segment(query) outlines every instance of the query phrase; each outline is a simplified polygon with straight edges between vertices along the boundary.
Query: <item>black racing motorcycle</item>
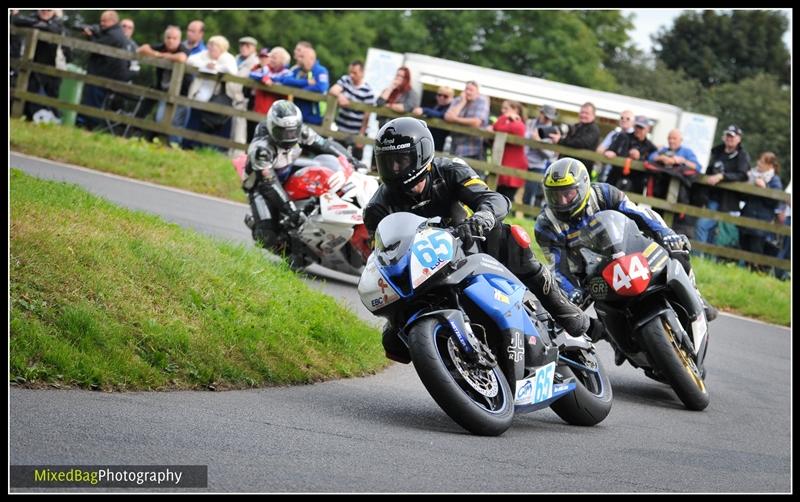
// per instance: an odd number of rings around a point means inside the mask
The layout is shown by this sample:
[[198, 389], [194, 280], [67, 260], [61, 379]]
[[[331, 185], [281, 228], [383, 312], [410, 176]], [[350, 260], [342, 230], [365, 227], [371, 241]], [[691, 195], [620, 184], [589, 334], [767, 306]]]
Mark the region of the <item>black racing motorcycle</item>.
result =
[[680, 261], [670, 255], [667, 250], [641, 232], [634, 221], [618, 211], [598, 211], [581, 230], [577, 240], [578, 251], [582, 259], [581, 269], [576, 273], [588, 294], [587, 299], [581, 306], [586, 309], [593, 300], [598, 317], [604, 322], [609, 342], [621, 352], [632, 366], [643, 369], [648, 377], [671, 386], [685, 406], [692, 410], [703, 410], [709, 405], [709, 396], [705, 381], [706, 372], [703, 364], [708, 348], [708, 326], [701, 299]]

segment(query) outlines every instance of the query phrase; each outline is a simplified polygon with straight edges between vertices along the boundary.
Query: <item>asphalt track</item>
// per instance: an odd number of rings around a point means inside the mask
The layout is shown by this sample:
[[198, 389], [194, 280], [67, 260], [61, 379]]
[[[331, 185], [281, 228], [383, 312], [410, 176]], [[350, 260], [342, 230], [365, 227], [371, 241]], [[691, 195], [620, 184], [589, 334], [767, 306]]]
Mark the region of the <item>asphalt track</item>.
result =
[[[791, 330], [724, 314], [711, 324], [707, 383], [712, 398], [709, 407], [701, 412], [686, 411], [669, 387], [652, 381], [630, 365], [614, 366], [613, 353], [604, 341], [599, 346], [601, 359], [611, 378], [615, 400], [609, 417], [593, 428], [567, 426], [549, 409], [515, 417], [513, 426], [498, 439], [470, 436], [440, 410], [418, 380], [412, 366], [396, 364], [375, 376], [303, 386], [227, 392], [110, 393], [9, 388], [9, 464], [90, 465], [138, 464], [208, 465], [208, 492], [496, 492], [595, 492], [791, 493]], [[11, 153], [8, 165], [36, 176], [75, 183], [120, 205], [161, 215], [165, 219], [223, 239], [250, 242], [249, 234], [242, 221], [246, 206]], [[320, 279], [307, 279], [312, 288], [333, 296], [369, 322], [379, 323], [361, 305], [351, 277], [317, 268]]]

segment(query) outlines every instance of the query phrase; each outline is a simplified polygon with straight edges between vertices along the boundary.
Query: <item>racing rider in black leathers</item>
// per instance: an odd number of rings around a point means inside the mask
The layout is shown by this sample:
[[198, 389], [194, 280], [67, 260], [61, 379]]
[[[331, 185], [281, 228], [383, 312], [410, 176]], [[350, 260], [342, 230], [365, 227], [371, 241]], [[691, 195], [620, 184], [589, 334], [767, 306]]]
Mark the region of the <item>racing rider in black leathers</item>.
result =
[[[374, 234], [380, 221], [391, 213], [405, 211], [429, 218], [440, 216], [444, 225], [454, 226], [467, 249], [474, 241], [473, 236], [485, 237], [485, 241], [477, 241], [481, 252], [485, 252], [496, 258], [521, 280], [540, 300], [545, 308], [571, 336], [583, 336], [589, 330], [588, 336], [593, 339], [601, 337], [602, 324], [594, 322], [576, 306], [569, 302], [557, 285], [548, 269], [536, 260], [529, 246], [530, 240], [523, 229], [501, 222], [510, 211], [510, 201], [503, 195], [491, 190], [472, 168], [461, 159], [434, 158], [433, 138], [425, 122], [412, 117], [401, 117], [387, 122], [378, 133], [375, 144], [375, 155], [379, 176], [383, 183], [364, 209], [364, 221], [370, 236], [370, 241], [374, 246]], [[407, 348], [397, 335], [398, 328], [391, 321], [384, 327], [383, 343], [388, 358], [407, 364], [410, 360]], [[465, 206], [474, 213], [466, 218]]]
[[298, 228], [305, 219], [305, 214], [299, 211], [282, 186], [292, 173], [299, 168], [295, 163], [301, 155], [331, 154], [335, 156], [344, 155], [356, 168], [365, 169], [364, 165], [350, 154], [347, 149], [335, 141], [322, 137], [302, 122], [302, 114], [297, 106], [286, 100], [278, 100], [272, 104], [265, 119], [256, 128], [253, 139], [249, 145], [242, 188], [248, 195], [252, 214], [246, 215], [245, 222], [252, 231], [253, 239], [265, 248], [281, 253], [285, 251], [288, 243], [280, 241], [280, 224], [288, 225], [292, 228]]

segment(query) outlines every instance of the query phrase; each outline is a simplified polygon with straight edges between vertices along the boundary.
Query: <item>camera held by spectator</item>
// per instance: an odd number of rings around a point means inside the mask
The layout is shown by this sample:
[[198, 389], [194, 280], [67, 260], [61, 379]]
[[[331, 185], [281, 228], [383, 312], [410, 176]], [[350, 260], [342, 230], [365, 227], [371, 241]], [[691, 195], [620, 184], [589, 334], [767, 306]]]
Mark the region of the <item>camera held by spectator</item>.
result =
[[91, 36], [97, 36], [100, 32], [101, 29], [99, 24], [89, 24], [85, 22], [82, 16], [79, 14], [70, 19], [70, 16], [64, 16], [64, 21], [66, 26], [75, 31], [85, 32], [87, 30], [91, 32]]
[[567, 134], [569, 130], [569, 126], [565, 124], [555, 125], [557, 124], [552, 124], [547, 126], [539, 127], [537, 130], [539, 137], [543, 139], [547, 139], [550, 134], [558, 133], [563, 136]]

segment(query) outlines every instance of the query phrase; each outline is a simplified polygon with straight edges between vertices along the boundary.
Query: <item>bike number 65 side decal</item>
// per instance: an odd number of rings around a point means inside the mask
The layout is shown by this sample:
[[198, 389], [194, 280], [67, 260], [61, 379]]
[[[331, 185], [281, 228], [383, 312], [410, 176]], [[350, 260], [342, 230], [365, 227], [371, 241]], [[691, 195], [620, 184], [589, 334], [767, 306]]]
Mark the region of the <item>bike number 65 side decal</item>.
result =
[[427, 268], [434, 269], [439, 264], [452, 258], [453, 252], [451, 241], [453, 239], [443, 230], [436, 230], [429, 233], [424, 233], [419, 236], [412, 246], [412, 253], [422, 266]]

